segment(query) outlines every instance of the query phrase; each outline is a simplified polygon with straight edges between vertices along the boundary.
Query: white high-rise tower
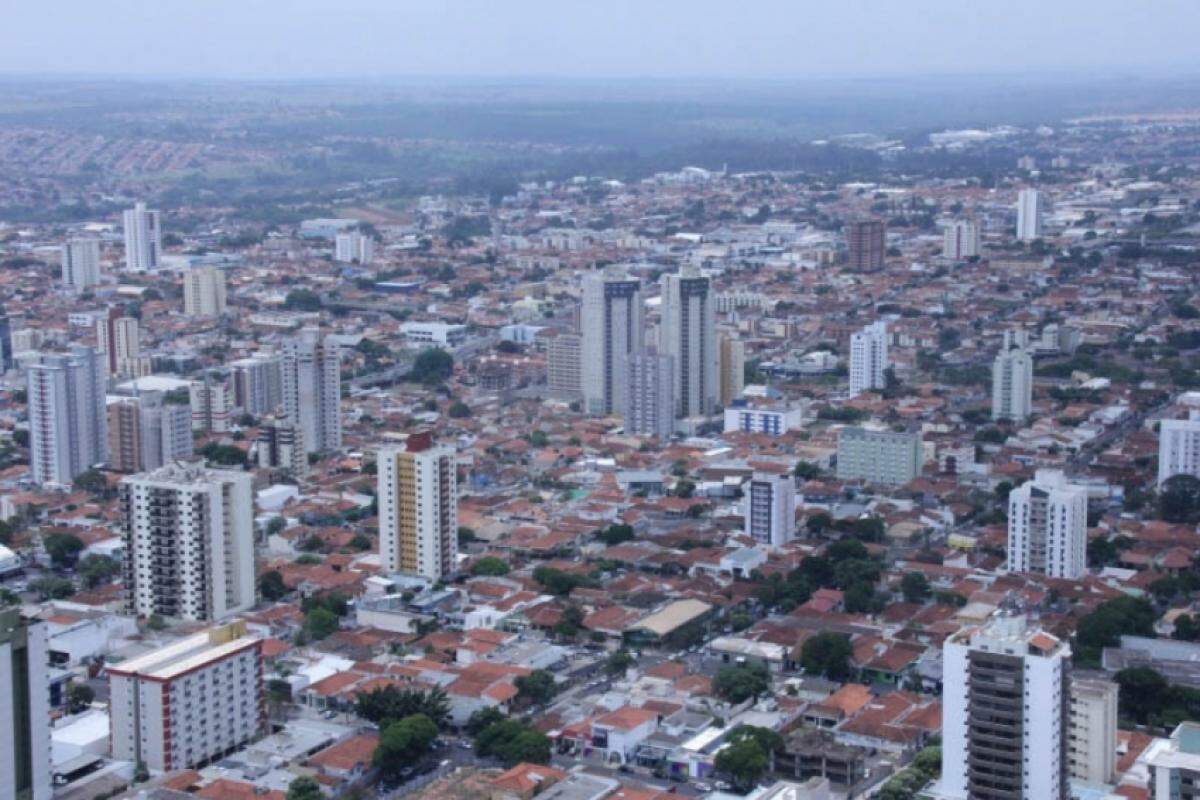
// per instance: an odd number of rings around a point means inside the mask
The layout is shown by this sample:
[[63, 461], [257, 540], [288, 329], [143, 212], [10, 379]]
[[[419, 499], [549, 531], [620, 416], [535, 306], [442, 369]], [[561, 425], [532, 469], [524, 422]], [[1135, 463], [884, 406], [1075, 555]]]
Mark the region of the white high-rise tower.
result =
[[886, 371], [889, 365], [888, 356], [888, 334], [886, 322], [880, 321], [865, 327], [851, 336], [850, 348], [849, 389], [852, 396], [873, 389], [880, 389], [886, 387]]
[[1017, 208], [1017, 238], [1022, 241], [1032, 241], [1042, 236], [1042, 205], [1040, 192], [1036, 189], [1021, 189], [1018, 195]]
[[1037, 470], [1034, 479], [1011, 491], [1009, 497], [1008, 542], [1008, 572], [1040, 574], [1055, 578], [1078, 579], [1086, 573], [1087, 511], [1087, 493], [1085, 488], [1070, 484], [1064, 473], [1058, 470]]
[[980, 242], [979, 227], [976, 222], [968, 220], [956, 220], [947, 225], [944, 230], [943, 257], [957, 261], [980, 255]]
[[79, 238], [70, 240], [62, 249], [61, 265], [63, 283], [77, 292], [81, 292], [100, 282], [100, 241], [94, 238]]
[[225, 312], [226, 306], [226, 286], [224, 272], [214, 267], [200, 267], [189, 270], [183, 277], [184, 313], [189, 316], [217, 316]]
[[147, 209], [144, 203], [138, 202], [134, 208], [124, 211], [123, 218], [126, 269], [131, 272], [145, 272], [159, 269], [162, 250], [162, 240], [159, 211]]
[[660, 332], [660, 351], [674, 359], [677, 417], [709, 416], [714, 412], [719, 392], [719, 353], [717, 348], [714, 301], [709, 278], [702, 276], [696, 267], [683, 267], [679, 273], [662, 275], [662, 326]]
[[619, 268], [611, 267], [600, 273], [589, 273], [583, 278], [581, 315], [582, 341], [582, 388], [586, 413], [598, 415], [621, 414], [623, 410], [628, 356], [643, 347], [643, 314], [640, 282]]
[[105, 369], [99, 356], [92, 348], [76, 345], [67, 353], [42, 353], [27, 369], [27, 388], [32, 478], [37, 485], [64, 488], [69, 487], [76, 476], [107, 460], [107, 443], [105, 397]]
[[282, 380], [283, 406], [286, 417], [302, 435], [305, 452], [316, 453], [340, 449], [342, 444], [342, 434], [340, 412], [340, 354], [336, 345], [322, 339], [317, 328], [305, 328], [297, 335], [285, 341], [282, 348]]
[[765, 546], [780, 547], [793, 539], [795, 535], [795, 483], [791, 475], [760, 472], [754, 472], [745, 492], [744, 503], [744, 533]]
[[1032, 407], [1033, 360], [1025, 346], [1024, 337], [1015, 337], [1011, 331], [1005, 331], [1002, 347], [993, 363], [992, 388], [992, 420], [1008, 419], [1021, 423], [1029, 417]]

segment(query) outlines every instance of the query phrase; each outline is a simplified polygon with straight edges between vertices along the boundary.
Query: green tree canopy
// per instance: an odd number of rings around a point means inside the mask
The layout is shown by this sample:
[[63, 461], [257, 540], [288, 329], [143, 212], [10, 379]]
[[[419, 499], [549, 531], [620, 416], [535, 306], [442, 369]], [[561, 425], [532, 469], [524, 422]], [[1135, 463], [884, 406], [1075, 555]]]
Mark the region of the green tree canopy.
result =
[[68, 533], [55, 532], [43, 536], [43, 545], [54, 566], [61, 568], [73, 566], [78, 558], [79, 554], [85, 546], [82, 540], [74, 534]]
[[301, 776], [294, 779], [289, 783], [286, 795], [286, 800], [325, 800], [319, 785], [315, 779], [309, 776]]
[[770, 681], [766, 668], [758, 664], [739, 665], [723, 667], [718, 670], [713, 686], [717, 695], [730, 702], [736, 704], [763, 694], [769, 689]]
[[434, 722], [422, 714], [413, 714], [390, 724], [382, 732], [379, 744], [373, 756], [373, 763], [385, 777], [395, 777], [404, 769], [417, 761], [429, 751], [438, 733], [438, 729]]
[[509, 565], [503, 559], [493, 556], [485, 556], [474, 563], [471, 568], [471, 574], [478, 576], [499, 576], [506, 575], [510, 570]]
[[824, 676], [832, 680], [843, 681], [850, 675], [851, 669], [849, 660], [853, 651], [849, 638], [842, 634], [826, 631], [811, 636], [803, 643], [801, 651], [801, 663], [805, 671], [810, 674]]

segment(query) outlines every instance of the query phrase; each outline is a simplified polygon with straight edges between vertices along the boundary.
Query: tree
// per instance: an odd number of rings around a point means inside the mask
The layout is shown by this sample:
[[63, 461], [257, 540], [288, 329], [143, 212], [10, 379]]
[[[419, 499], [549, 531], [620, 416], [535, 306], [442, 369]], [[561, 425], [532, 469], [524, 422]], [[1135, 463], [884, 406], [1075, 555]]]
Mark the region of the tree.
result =
[[316, 641], [324, 639], [338, 630], [339, 624], [337, 615], [323, 607], [316, 607], [308, 611], [305, 616], [304, 631], [310, 641]]
[[443, 382], [453, 374], [453, 357], [447, 352], [439, 348], [426, 348], [419, 353], [408, 376], [410, 380], [420, 382], [430, 386]]
[[430, 719], [422, 714], [415, 714], [392, 723], [384, 729], [373, 757], [373, 763], [386, 778], [394, 778], [406, 768], [428, 753], [438, 733], [438, 728]]
[[53, 565], [59, 568], [71, 567], [75, 564], [79, 554], [85, 546], [82, 540], [72, 533], [48, 533], [43, 539], [43, 545]]
[[487, 728], [496, 723], [507, 719], [503, 713], [496, 708], [492, 707], [486, 707], [472, 713], [465, 727], [466, 732], [471, 736], [474, 737]]
[[507, 768], [523, 762], [544, 764], [549, 762], [551, 751], [551, 742], [544, 734], [520, 722], [506, 718], [493, 723], [480, 731], [475, 738], [475, 747], [478, 754], [485, 757], [494, 756], [499, 758]]
[[72, 682], [69, 686], [67, 692], [67, 703], [70, 713], [79, 713], [87, 709], [95, 699], [95, 694], [92, 688], [85, 684]]
[[471, 568], [471, 574], [478, 576], [501, 576], [507, 574], [510, 570], [509, 566], [503, 559], [493, 556], [485, 556], [474, 563]]
[[36, 579], [30, 582], [28, 588], [42, 600], [53, 599], [65, 599], [71, 597], [75, 592], [75, 586], [69, 579], [53, 576], [48, 576]]
[[1193, 524], [1200, 521], [1200, 480], [1191, 475], [1182, 474], [1169, 477], [1163, 484], [1159, 497], [1160, 517], [1167, 522]]
[[770, 757], [756, 739], [748, 736], [720, 750], [713, 761], [716, 771], [729, 777], [730, 781], [738, 792], [744, 793], [752, 789], [767, 771], [770, 765]]
[[260, 595], [267, 600], [276, 601], [284, 597], [287, 593], [287, 588], [285, 584], [281, 573], [277, 570], [268, 570], [260, 575], [258, 583]]
[[315, 779], [309, 776], [302, 776], [294, 779], [289, 783], [286, 795], [286, 800], [325, 800], [321, 791], [320, 786]]
[[551, 567], [540, 566], [533, 571], [532, 577], [549, 592], [556, 595], [566, 596], [575, 588], [588, 585], [592, 582], [586, 577], [570, 573]]
[[782, 736], [774, 730], [764, 727], [748, 725], [740, 725], [728, 737], [728, 742], [736, 742], [748, 738], [752, 739], [757, 742], [765, 752], [770, 753], [777, 752], [783, 749], [785, 744]]
[[1163, 705], [1162, 697], [1168, 692], [1168, 681], [1156, 671], [1147, 667], [1135, 667], [1121, 670], [1114, 677], [1120, 688], [1118, 695], [1122, 716], [1135, 719], [1144, 724], [1152, 714]]
[[290, 291], [285, 298], [284, 309], [312, 312], [320, 310], [322, 306], [322, 302], [320, 296], [311, 290], [301, 288]]
[[109, 489], [108, 481], [104, 473], [94, 468], [92, 468], [75, 477], [72, 483], [73, 490], [95, 494], [106, 494]]
[[359, 716], [377, 724], [382, 728], [394, 721], [418, 714], [422, 715], [431, 720], [439, 727], [443, 727], [449, 720], [449, 702], [446, 693], [440, 689], [424, 691], [403, 688], [396, 686], [385, 686], [357, 695], [355, 713]]
[[121, 565], [116, 559], [96, 554], [85, 556], [78, 564], [78, 571], [87, 589], [94, 588], [104, 583], [121, 572]]
[[558, 687], [551, 673], [544, 670], [535, 670], [527, 676], [521, 676], [516, 678], [514, 683], [518, 691], [517, 698], [528, 704], [538, 706], [547, 704], [558, 693]]
[[806, 673], [824, 676], [832, 680], [843, 681], [850, 675], [851, 669], [849, 660], [853, 651], [849, 638], [842, 634], [831, 632], [820, 632], [806, 639], [801, 650], [801, 663]]
[[235, 445], [228, 445], [210, 441], [198, 450], [198, 454], [204, 457], [208, 462], [219, 465], [244, 467], [248, 462], [248, 453]]
[[747, 664], [719, 668], [713, 686], [716, 694], [731, 703], [737, 704], [765, 693], [770, 687], [769, 675], [765, 667], [758, 664]]
[[822, 475], [822, 470], [815, 464], [811, 462], [802, 460], [797, 462], [793, 472], [795, 476], [804, 480], [810, 480], [818, 478]]
[[633, 663], [634, 659], [627, 650], [622, 649], [614, 652], [606, 659], [605, 666], [605, 671], [611, 675], [617, 675], [625, 673], [628, 667]]
[[1083, 665], [1099, 665], [1102, 648], [1117, 646], [1122, 635], [1154, 636], [1155, 611], [1147, 601], [1129, 596], [1122, 596], [1102, 603], [1091, 613], [1082, 618], [1076, 628], [1074, 653], [1076, 662]]
[[901, 580], [900, 588], [907, 602], [914, 603], [923, 603], [931, 594], [931, 589], [928, 581], [922, 573], [916, 572], [908, 572]]
[[635, 533], [632, 526], [625, 524], [613, 524], [597, 533], [598, 538], [608, 546], [612, 546], [635, 539]]
[[1195, 641], [1200, 638], [1200, 621], [1194, 616], [1186, 614], [1181, 614], [1176, 618], [1172, 634], [1172, 638], [1178, 640], [1191, 641]]
[[471, 410], [464, 402], [456, 400], [450, 406], [447, 413], [450, 418], [465, 418], [471, 416]]

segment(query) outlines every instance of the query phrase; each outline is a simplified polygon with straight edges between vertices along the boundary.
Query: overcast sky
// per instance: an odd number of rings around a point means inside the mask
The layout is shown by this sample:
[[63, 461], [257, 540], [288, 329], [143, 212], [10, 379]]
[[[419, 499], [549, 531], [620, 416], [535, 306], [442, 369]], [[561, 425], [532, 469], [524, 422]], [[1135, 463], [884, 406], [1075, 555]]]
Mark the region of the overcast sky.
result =
[[1200, 1], [1180, 0], [692, 0], [5, 0], [0, 18], [0, 72], [286, 78], [308, 77], [481, 76], [801, 78], [1105, 69], [1162, 72], [1200, 68], [1195, 38], [1200, 31]]

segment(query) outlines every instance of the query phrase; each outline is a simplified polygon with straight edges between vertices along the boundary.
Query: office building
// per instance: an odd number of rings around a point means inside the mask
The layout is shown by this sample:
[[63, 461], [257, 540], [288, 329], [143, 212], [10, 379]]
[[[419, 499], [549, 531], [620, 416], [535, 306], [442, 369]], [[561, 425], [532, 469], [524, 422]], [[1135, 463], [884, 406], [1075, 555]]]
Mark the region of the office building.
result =
[[1021, 189], [1018, 195], [1017, 206], [1017, 239], [1027, 242], [1040, 238], [1042, 234], [1042, 202], [1040, 192], [1035, 189]]
[[381, 558], [385, 571], [419, 575], [435, 582], [455, 572], [457, 553], [457, 481], [455, 448], [434, 444], [431, 433], [422, 432], [410, 435], [403, 446], [382, 448], [377, 455], [377, 489]]
[[850, 347], [849, 390], [852, 397], [866, 391], [885, 388], [887, 381], [887, 370], [889, 366], [888, 353], [889, 336], [886, 323], [880, 320], [851, 335]]
[[49, 663], [46, 626], [42, 621], [23, 618], [17, 608], [0, 609], [0, 730], [4, 731], [6, 741], [0, 745], [0, 800], [52, 800]]
[[67, 353], [41, 353], [27, 368], [27, 386], [32, 480], [40, 486], [66, 488], [80, 474], [107, 461], [107, 443], [103, 362], [93, 348], [76, 345]]
[[374, 247], [374, 241], [371, 236], [355, 231], [336, 233], [335, 240], [335, 261], [345, 263], [356, 263], [362, 265], [370, 264], [373, 259]]
[[261, 354], [251, 357], [234, 361], [230, 365], [234, 404], [244, 413], [256, 417], [273, 413], [280, 407], [282, 400], [282, 359], [275, 355]]
[[771, 547], [780, 547], [795, 538], [795, 484], [792, 476], [761, 472], [754, 472], [744, 492], [744, 533], [759, 543]]
[[219, 374], [206, 372], [200, 380], [192, 381], [189, 387], [189, 402], [193, 430], [207, 434], [229, 432], [237, 418], [237, 411], [231, 384], [228, 378]]
[[189, 405], [164, 403], [162, 392], [143, 392], [134, 397], [113, 398], [107, 405], [107, 420], [109, 465], [114, 471], [130, 473], [155, 469], [176, 460], [190, 458], [194, 453], [191, 412]]
[[678, 274], [665, 274], [661, 278], [662, 294], [660, 340], [660, 352], [672, 358], [674, 366], [675, 398], [677, 405], [676, 416], [681, 418], [710, 416], [715, 411], [719, 390], [719, 356], [716, 341], [714, 298], [709, 279], [701, 274], [695, 267], [683, 267]]
[[127, 612], [145, 619], [153, 615], [195, 621], [219, 620], [252, 607], [255, 602], [253, 476], [247, 472], [206, 468], [202, 462], [177, 461], [150, 472], [124, 477], [120, 482], [120, 511], [125, 543], [124, 582]]
[[306, 473], [308, 464], [301, 437], [291, 423], [281, 419], [269, 418], [260, 423], [256, 447], [257, 464], [261, 468], [282, 470], [294, 476], [301, 476]]
[[1138, 759], [1147, 765], [1149, 773], [1149, 800], [1196, 800], [1200, 795], [1200, 724], [1191, 720], [1179, 723], [1168, 739], [1154, 739]]
[[1067, 755], [1069, 777], [1073, 779], [1094, 786], [1109, 784], [1115, 779], [1116, 767], [1118, 716], [1118, 684], [1102, 678], [1086, 678], [1073, 674], [1069, 688]]
[[860, 427], [846, 427], [839, 432], [837, 454], [837, 477], [841, 480], [851, 480], [890, 485], [900, 485], [908, 483], [921, 473], [921, 439], [919, 434], [914, 432], [898, 432], [887, 429], [872, 429]]
[[1011, 491], [1009, 497], [1008, 542], [1008, 572], [1040, 574], [1055, 578], [1078, 579], [1086, 573], [1087, 492], [1085, 488], [1071, 485], [1061, 470], [1036, 470], [1034, 479]]
[[112, 756], [116, 759], [141, 764], [155, 773], [203, 767], [258, 738], [268, 730], [264, 692], [262, 640], [247, 633], [244, 621], [236, 621], [191, 635], [178, 641], [106, 667], [109, 681]]
[[585, 412], [596, 415], [623, 414], [628, 357], [643, 347], [643, 308], [639, 281], [618, 268], [611, 267], [602, 272], [589, 273], [583, 278], [581, 316], [582, 335], [581, 354], [581, 380]]
[[547, 346], [547, 382], [550, 392], [559, 397], [569, 399], [579, 397], [582, 389], [582, 374], [581, 359], [582, 337], [573, 333], [561, 333], [549, 339]]
[[945, 227], [943, 237], [943, 257], [951, 260], [960, 261], [980, 255], [980, 236], [979, 227], [976, 222], [967, 220], [957, 220], [950, 223]]
[[878, 270], [883, 268], [886, 251], [885, 241], [886, 237], [886, 230], [884, 222], [879, 220], [861, 220], [847, 223], [845, 227], [845, 233], [848, 252], [848, 260], [850, 268], [856, 270]]
[[993, 363], [992, 378], [992, 420], [1006, 419], [1022, 423], [1029, 417], [1032, 409], [1033, 360], [1021, 337], [1014, 336], [1013, 331], [1005, 331], [1002, 346]]
[[123, 212], [123, 222], [126, 270], [132, 272], [146, 272], [159, 270], [162, 252], [162, 236], [159, 210], [147, 210], [144, 203], [138, 202], [134, 208]]
[[1042, 630], [1029, 626], [1024, 615], [1001, 609], [982, 626], [965, 629], [947, 639], [943, 646], [943, 690], [942, 776], [933, 796], [956, 800], [1068, 800], [1067, 782], [1068, 684], [1070, 673], [1070, 649], [1064, 642]]
[[294, 425], [301, 434], [306, 453], [316, 453], [340, 449], [342, 442], [340, 410], [341, 390], [340, 367], [340, 354], [337, 345], [321, 338], [318, 329], [306, 328], [284, 342], [282, 356], [282, 405], [286, 419]]
[[728, 332], [723, 331], [718, 334], [719, 374], [719, 401], [722, 407], [727, 408], [739, 398], [744, 390], [745, 360], [745, 343]]
[[226, 284], [224, 272], [214, 267], [197, 267], [187, 271], [183, 277], [184, 313], [189, 316], [218, 316], [226, 311]]
[[61, 260], [61, 276], [64, 285], [78, 292], [82, 292], [90, 287], [100, 283], [100, 241], [94, 238], [79, 238], [70, 240], [62, 249]]
[[119, 309], [110, 308], [106, 316], [96, 321], [96, 333], [97, 349], [104, 360], [108, 375], [112, 377], [133, 378], [141, 377], [150, 373], [150, 362], [148, 358], [142, 357], [140, 349], [140, 325], [137, 318], [123, 315]]
[[674, 431], [675, 412], [678, 407], [674, 394], [677, 383], [675, 379], [675, 363], [673, 358], [653, 350], [644, 350], [630, 356], [628, 360], [628, 375], [625, 383], [626, 395], [624, 402], [624, 427], [627, 434], [643, 436], [654, 436], [664, 440], [668, 439]]

